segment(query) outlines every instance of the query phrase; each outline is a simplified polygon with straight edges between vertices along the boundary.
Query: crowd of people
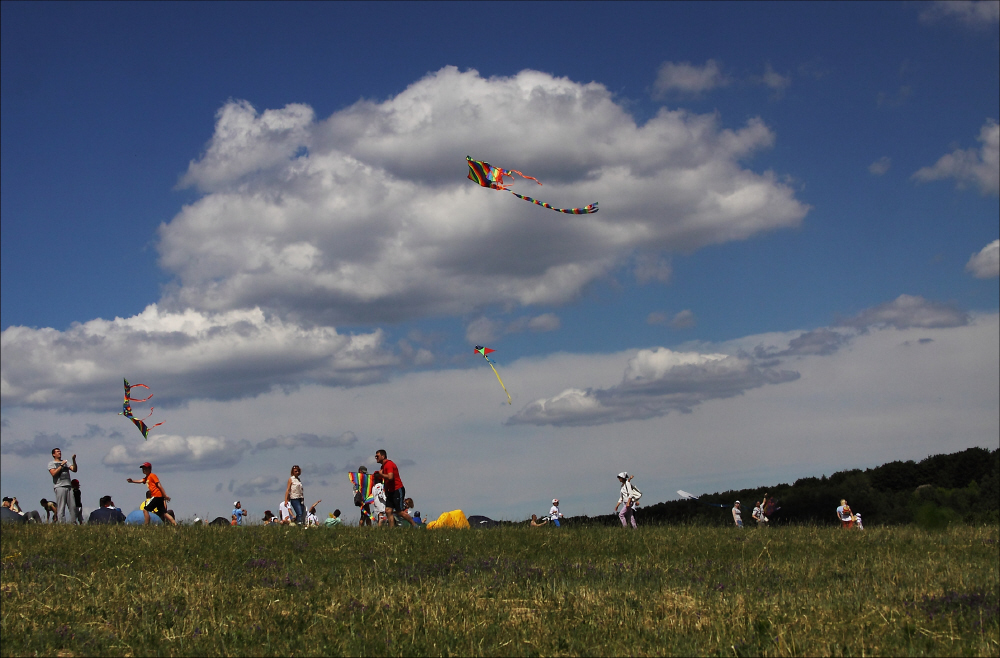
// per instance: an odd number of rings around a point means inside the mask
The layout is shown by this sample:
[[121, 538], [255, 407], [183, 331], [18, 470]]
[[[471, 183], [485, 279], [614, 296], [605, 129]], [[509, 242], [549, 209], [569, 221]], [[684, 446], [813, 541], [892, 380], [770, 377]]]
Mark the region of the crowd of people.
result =
[[[395, 527], [405, 523], [414, 528], [425, 526], [412, 498], [408, 497], [397, 464], [388, 458], [386, 450], [380, 448], [374, 455], [380, 468], [370, 475], [373, 483], [369, 497], [362, 494], [359, 483], [354, 485], [354, 503], [360, 510], [359, 526]], [[110, 495], [101, 496], [99, 508], [90, 513], [87, 524], [110, 524], [131, 522], [134, 514], [135, 522], [177, 525], [176, 517], [166, 504], [171, 500], [149, 462], [141, 463], [142, 479], [127, 478], [126, 482], [147, 486], [146, 497], [139, 509], [127, 516], [115, 504]], [[45, 522], [84, 524], [80, 481], [69, 474], [78, 472], [76, 454], [69, 460], [63, 459], [61, 448], [53, 448], [48, 468], [53, 484], [54, 500], [40, 499]], [[262, 524], [293, 525], [305, 527], [335, 527], [344, 525], [340, 509], [336, 509], [321, 521], [317, 509], [322, 499], [306, 508], [301, 466], [293, 465], [276, 516], [270, 509], [264, 512]], [[624, 471], [617, 475], [620, 487], [619, 497], [614, 509], [623, 528], [637, 529], [636, 513], [642, 493], [633, 483], [634, 476]], [[3, 522], [44, 522], [38, 511], [24, 511], [16, 498], [3, 497]], [[751, 516], [758, 528], [767, 527], [771, 517], [778, 509], [776, 500], [765, 493], [761, 500], [755, 503]], [[561, 526], [565, 518], [555, 497], [547, 515], [532, 514], [528, 527]], [[240, 527], [248, 523], [248, 513], [240, 500], [235, 500], [230, 518], [218, 517], [209, 524]], [[841, 527], [863, 529], [861, 514], [853, 511], [844, 499], [835, 511]], [[736, 527], [744, 528], [741, 504], [737, 499], [730, 512]], [[358, 468], [358, 475], [368, 476], [368, 469], [363, 465]]]

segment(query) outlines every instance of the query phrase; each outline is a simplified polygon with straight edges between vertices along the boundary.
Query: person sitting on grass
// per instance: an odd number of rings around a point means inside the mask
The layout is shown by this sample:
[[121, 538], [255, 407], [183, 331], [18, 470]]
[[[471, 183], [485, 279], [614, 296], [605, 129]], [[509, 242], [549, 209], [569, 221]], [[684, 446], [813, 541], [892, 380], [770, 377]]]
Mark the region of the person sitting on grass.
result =
[[57, 512], [57, 507], [55, 502], [46, 500], [45, 498], [41, 498], [40, 502], [46, 517], [44, 522], [49, 522], [51, 518], [56, 518]]
[[336, 527], [342, 525], [341, 514], [341, 509], [335, 509], [324, 522], [324, 527]]
[[530, 523], [530, 527], [541, 527], [547, 525], [549, 522], [549, 517], [545, 516], [539, 519], [536, 514], [532, 514]]
[[270, 510], [266, 510], [264, 514], [263, 521], [264, 525], [270, 524], [279, 523], [279, 520], [275, 516]]
[[124, 523], [126, 518], [122, 511], [116, 507], [110, 495], [104, 495], [99, 502], [100, 506], [99, 509], [92, 511], [88, 520], [88, 525], [101, 524], [108, 524], [115, 525]]

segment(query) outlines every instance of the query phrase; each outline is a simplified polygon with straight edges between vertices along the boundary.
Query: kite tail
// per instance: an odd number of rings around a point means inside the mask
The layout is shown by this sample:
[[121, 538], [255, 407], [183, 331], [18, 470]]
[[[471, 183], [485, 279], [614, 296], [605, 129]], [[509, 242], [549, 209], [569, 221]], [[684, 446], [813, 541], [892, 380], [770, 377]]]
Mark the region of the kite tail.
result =
[[514, 196], [539, 206], [563, 213], [576, 215], [591, 214], [598, 212], [598, 202], [579, 208], [564, 209], [554, 207], [548, 203], [511, 191]]
[[493, 365], [492, 361], [487, 359], [491, 366], [508, 398], [508, 405], [512, 404], [511, 398], [497, 371]]
[[512, 174], [516, 174], [526, 179], [534, 180], [537, 184], [542, 185], [542, 183], [536, 178], [526, 175], [521, 172], [517, 170], [505, 170], [504, 174], [511, 176]]

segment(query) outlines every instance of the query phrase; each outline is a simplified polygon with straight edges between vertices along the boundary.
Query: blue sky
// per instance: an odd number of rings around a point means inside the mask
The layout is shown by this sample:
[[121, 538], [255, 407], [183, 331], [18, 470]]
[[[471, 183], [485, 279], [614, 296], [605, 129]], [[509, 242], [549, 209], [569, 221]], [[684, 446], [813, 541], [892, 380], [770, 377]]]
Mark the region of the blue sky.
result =
[[[557, 494], [571, 513], [606, 512], [620, 470], [636, 471], [655, 501], [673, 497], [676, 489], [722, 490], [998, 442], [997, 346], [998, 276], [998, 3], [820, 3], [523, 4], [500, 14], [493, 5], [3, 3], [0, 294], [3, 336], [3, 493], [34, 501], [47, 492], [41, 463], [54, 441], [86, 458], [85, 490], [120, 496], [121, 472], [148, 458], [194, 498], [175, 503], [186, 514], [220, 513], [239, 494], [254, 512], [274, 507], [290, 463], [312, 464], [307, 494], [347, 507], [342, 472], [384, 445], [404, 463], [404, 482], [429, 516], [454, 507], [510, 519], [526, 516]], [[465, 180], [465, 154], [536, 176], [545, 186], [519, 180], [514, 188], [563, 207], [601, 202], [598, 215], [559, 215]], [[146, 441], [115, 413], [122, 375], [152, 386], [161, 425]], [[491, 345], [515, 403], [510, 407], [471, 345]]]

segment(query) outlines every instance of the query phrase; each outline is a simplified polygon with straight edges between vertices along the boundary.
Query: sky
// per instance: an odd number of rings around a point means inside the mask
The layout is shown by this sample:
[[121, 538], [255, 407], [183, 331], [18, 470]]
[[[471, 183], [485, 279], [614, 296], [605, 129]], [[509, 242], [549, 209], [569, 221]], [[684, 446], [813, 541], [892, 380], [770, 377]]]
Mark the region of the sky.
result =
[[[504, 520], [542, 514], [557, 497], [565, 515], [610, 513], [618, 496], [617, 472], [629, 472], [649, 503], [677, 498], [676, 490], [714, 493], [1000, 443], [1000, 127], [1000, 3], [537, 3], [516, 5], [409, 3], [4, 3], [0, 31], [0, 317], [2, 321], [0, 482], [28, 508], [53, 493], [46, 469], [52, 447], [77, 457], [85, 511], [107, 493], [125, 511], [137, 508], [144, 491], [125, 482], [150, 460], [180, 518], [227, 516], [237, 498], [255, 519], [280, 503], [292, 464], [302, 465], [307, 502], [355, 515], [347, 473], [386, 449], [425, 519], [455, 508]], [[595, 215], [559, 214], [467, 180], [466, 155], [539, 179], [514, 178], [512, 189], [562, 208], [600, 204]], [[146, 439], [120, 415], [123, 378], [149, 386], [153, 399], [133, 406], [154, 427]], [[489, 346], [512, 403], [474, 346]]]

